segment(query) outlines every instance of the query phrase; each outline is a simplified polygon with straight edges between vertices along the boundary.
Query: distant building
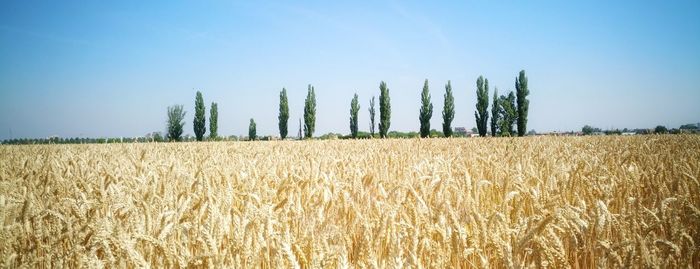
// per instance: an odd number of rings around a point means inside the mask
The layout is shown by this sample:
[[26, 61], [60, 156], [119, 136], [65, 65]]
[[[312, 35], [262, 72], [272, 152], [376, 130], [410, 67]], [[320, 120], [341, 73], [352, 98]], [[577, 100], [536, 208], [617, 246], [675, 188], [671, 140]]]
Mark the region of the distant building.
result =
[[454, 132], [454, 133], [458, 135], [467, 136], [467, 129], [464, 127], [455, 127]]
[[552, 131], [548, 132], [540, 133], [540, 135], [551, 136], [557, 136], [561, 135], [560, 132], [556, 131]]
[[624, 136], [636, 135], [638, 133], [634, 132], [624, 132], [620, 134]]

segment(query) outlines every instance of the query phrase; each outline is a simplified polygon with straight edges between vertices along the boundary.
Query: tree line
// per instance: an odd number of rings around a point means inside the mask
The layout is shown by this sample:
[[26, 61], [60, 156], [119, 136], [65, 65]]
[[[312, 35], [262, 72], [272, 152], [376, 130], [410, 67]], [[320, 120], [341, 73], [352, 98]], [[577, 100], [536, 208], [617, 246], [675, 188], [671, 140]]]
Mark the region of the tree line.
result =
[[626, 128], [620, 129], [614, 129], [602, 130], [601, 128], [595, 127], [589, 125], [585, 125], [581, 130], [580, 134], [585, 135], [609, 135], [632, 134], [639, 134], [643, 135], [650, 134], [683, 134], [681, 133], [691, 134], [700, 133], [700, 123], [696, 124], [684, 124], [677, 128], [672, 128], [670, 129], [662, 125], [658, 125], [654, 128], [650, 129], [630, 129]]
[[527, 132], [527, 127], [529, 107], [529, 99], [526, 97], [529, 95], [528, 80], [524, 70], [521, 70], [519, 74], [515, 79], [515, 94], [512, 90], [506, 95], [498, 95], [498, 88], [494, 88], [494, 92], [492, 100], [491, 117], [490, 124], [488, 123], [489, 115], [488, 111], [489, 101], [489, 81], [481, 76], [477, 79], [477, 101], [475, 115], [478, 132], [482, 137], [487, 135], [487, 123], [490, 127], [492, 136], [525, 136]]
[[[375, 95], [370, 99], [368, 112], [370, 117], [369, 133], [359, 131], [358, 118], [360, 107], [358, 94], [354, 94], [350, 104], [350, 115], [349, 119], [350, 135], [346, 137], [340, 134], [329, 133], [318, 138], [338, 137], [345, 138], [366, 138], [377, 137], [381, 138], [444, 137], [452, 137], [454, 133], [451, 125], [455, 114], [454, 99], [450, 80], [445, 85], [444, 101], [442, 115], [443, 119], [442, 132], [431, 129], [430, 123], [433, 113], [433, 107], [428, 80], [425, 79], [421, 96], [421, 105], [419, 113], [420, 133], [390, 131], [391, 117], [391, 101], [387, 84], [381, 80], [379, 87], [379, 121], [376, 125]], [[529, 96], [528, 79], [523, 69], [515, 78], [515, 92], [511, 91], [506, 95], [498, 95], [498, 88], [494, 88], [493, 96], [491, 100], [491, 110], [489, 115], [489, 80], [480, 75], [476, 81], [476, 108], [474, 115], [476, 122], [475, 131], [482, 137], [487, 136], [489, 126], [491, 136], [526, 136], [529, 107]], [[659, 134], [700, 133], [700, 124], [684, 124], [679, 128], [668, 129], [660, 125], [653, 129], [616, 130], [603, 130], [587, 125], [582, 128], [581, 135], [602, 134], [610, 135], [627, 133], [646, 134]], [[315, 88], [309, 84], [304, 105], [303, 123], [299, 118], [298, 138], [314, 138], [316, 116], [316, 101]], [[182, 141], [185, 112], [182, 105], [168, 107], [167, 135], [164, 140], [172, 141]], [[196, 141], [203, 141], [206, 130], [205, 108], [201, 92], [197, 91], [195, 99], [194, 133]], [[286, 87], [280, 93], [278, 123], [280, 139], [286, 139], [288, 135], [289, 108]], [[217, 134], [218, 114], [217, 103], [212, 102], [210, 113], [210, 139], [219, 139]], [[248, 134], [249, 140], [257, 140], [255, 121], [251, 117]], [[98, 143], [118, 142], [125, 139], [92, 139]], [[151, 141], [163, 140], [159, 135], [153, 135]], [[139, 142], [149, 139], [126, 139], [130, 141]], [[58, 141], [56, 137], [46, 141]], [[67, 141], [84, 141], [76, 139]]]
[[[351, 99], [349, 123], [350, 135], [346, 138], [391, 137], [434, 137], [438, 136], [451, 137], [455, 135], [452, 126], [455, 115], [454, 97], [450, 80], [445, 85], [444, 101], [442, 115], [442, 132], [432, 129], [430, 123], [433, 113], [429, 83], [426, 78], [420, 95], [421, 103], [418, 118], [420, 125], [419, 132], [410, 132], [406, 133], [390, 131], [391, 121], [391, 104], [390, 91], [385, 81], [381, 81], [379, 87], [379, 108], [378, 123], [376, 118], [375, 95], [369, 99], [369, 133], [359, 131], [358, 116], [361, 106], [356, 92]], [[489, 100], [489, 80], [480, 75], [476, 81], [476, 101], [474, 114], [476, 131], [480, 137], [488, 136], [490, 127], [490, 136], [526, 136], [529, 106], [529, 96], [528, 79], [523, 69], [515, 78], [515, 92], [511, 91], [500, 96], [498, 88], [494, 88], [491, 100]], [[53, 143], [97, 143], [171, 141], [190, 140], [187, 137], [183, 138], [186, 112], [181, 104], [167, 107], [166, 136], [162, 137], [158, 132], [144, 138], [101, 138], [97, 139], [81, 138], [64, 139], [55, 137], [44, 139], [15, 139], [2, 141], [6, 144]], [[316, 99], [315, 88], [309, 83], [304, 103], [303, 120], [299, 118], [298, 138], [313, 138], [316, 127]], [[206, 109], [202, 93], [197, 90], [195, 98], [195, 113], [193, 121], [194, 141], [204, 141], [206, 130]], [[278, 125], [280, 139], [287, 139], [289, 132], [289, 108], [286, 88], [282, 88], [279, 97], [279, 106]], [[218, 131], [218, 104], [212, 101], [209, 112], [209, 140], [219, 140]], [[677, 129], [668, 130], [663, 126], [657, 126], [652, 133], [679, 133], [683, 130], [697, 131], [696, 125], [690, 124]], [[625, 132], [620, 130], [603, 132], [599, 129], [586, 125], [582, 130], [582, 134], [594, 134], [598, 133], [613, 134]], [[256, 121], [251, 117], [249, 125], [248, 140], [258, 140]], [[340, 134], [327, 134], [318, 138], [334, 137], [345, 137]]]
[[[523, 69], [515, 79], [515, 94], [511, 91], [506, 95], [498, 96], [498, 89], [494, 89], [493, 102], [491, 110], [491, 136], [525, 136], [529, 103], [527, 98], [529, 94], [528, 81]], [[477, 96], [475, 116], [477, 129], [480, 136], [487, 136], [489, 96], [489, 81], [480, 75], [476, 82], [476, 90]], [[379, 120], [377, 125], [379, 138], [388, 138], [391, 124], [391, 104], [390, 91], [386, 83], [381, 81], [379, 87]], [[316, 101], [315, 88], [309, 84], [304, 104], [303, 119], [303, 138], [312, 138], [316, 128]], [[421, 104], [419, 116], [420, 128], [420, 138], [431, 137], [430, 121], [433, 114], [433, 106], [428, 82], [426, 78], [421, 95]], [[183, 132], [185, 112], [182, 105], [168, 106], [167, 133], [167, 139], [171, 141], [181, 141]], [[455, 116], [454, 98], [451, 83], [448, 79], [445, 87], [444, 102], [442, 114], [442, 133], [445, 138], [453, 136], [452, 122]], [[193, 123], [194, 132], [197, 141], [203, 141], [206, 131], [205, 107], [201, 91], [197, 91], [195, 99], [195, 113]], [[279, 96], [279, 106], [278, 125], [280, 138], [284, 139], [288, 137], [289, 119], [289, 109], [287, 91], [283, 88]], [[359, 131], [358, 122], [358, 114], [360, 109], [359, 98], [356, 92], [351, 100], [350, 107], [349, 127], [351, 138], [358, 138]], [[212, 103], [210, 112], [210, 139], [217, 139], [217, 124], [218, 118], [217, 103]], [[370, 137], [375, 137], [375, 97], [373, 96], [369, 103], [370, 127]], [[257, 140], [256, 122], [251, 117], [249, 127], [249, 140]], [[302, 138], [302, 122], [300, 118], [298, 137]]]

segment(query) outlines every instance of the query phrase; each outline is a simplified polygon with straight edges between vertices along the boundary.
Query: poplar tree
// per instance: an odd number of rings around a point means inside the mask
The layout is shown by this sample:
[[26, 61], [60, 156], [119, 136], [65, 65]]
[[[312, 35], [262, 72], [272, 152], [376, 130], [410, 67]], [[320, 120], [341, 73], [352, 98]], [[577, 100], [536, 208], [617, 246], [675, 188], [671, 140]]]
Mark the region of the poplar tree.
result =
[[518, 136], [524, 136], [527, 131], [527, 119], [529, 107], [529, 100], [526, 98], [529, 94], [528, 83], [528, 79], [525, 74], [525, 70], [521, 70], [518, 77], [516, 77], [515, 85], [517, 98], [517, 126]]
[[218, 104], [214, 102], [212, 102], [210, 110], [210, 138], [215, 140], [218, 136]]
[[385, 82], [381, 80], [380, 87], [380, 95], [379, 99], [380, 105], [380, 113], [379, 132], [381, 138], [386, 138], [390, 127], [391, 121], [390, 123], [391, 115], [391, 106], [390, 101], [389, 90]]
[[280, 93], [279, 110], [278, 123], [280, 136], [283, 141], [286, 138], [288, 133], [288, 127], [289, 111], [287, 95], [285, 87]]
[[313, 133], [315, 129], [316, 109], [316, 103], [315, 92], [314, 88], [309, 83], [308, 87], [308, 91], [307, 96], [305, 101], [304, 112], [304, 135], [307, 139], [313, 137]]
[[512, 91], [506, 96], [502, 95], [499, 99], [501, 110], [500, 121], [501, 123], [499, 127], [501, 136], [510, 136], [515, 135], [515, 130], [514, 132], [513, 126], [516, 121], [518, 117], [517, 112], [515, 101], [516, 98], [514, 93]]
[[454, 118], [455, 111], [454, 110], [454, 98], [452, 92], [451, 82], [449, 80], [445, 87], [446, 91], [444, 96], [443, 119], [443, 133], [445, 137], [451, 137], [453, 131], [451, 125]]
[[360, 107], [357, 94], [354, 94], [354, 96], [351, 102], [350, 115], [350, 125], [351, 135], [353, 139], [357, 138], [358, 128], [358, 113], [360, 109]]
[[376, 115], [375, 106], [375, 97], [374, 95], [370, 101], [369, 113], [370, 115], [370, 133], [372, 138], [374, 137], [375, 133], [375, 113]]
[[421, 107], [419, 116], [420, 126], [420, 136], [423, 138], [430, 136], [430, 120], [432, 116], [433, 110], [433, 106], [431, 102], [431, 96], [429, 92], [428, 80], [426, 79], [424, 83], [423, 89], [421, 95]]
[[498, 133], [498, 126], [499, 116], [501, 112], [501, 109], [498, 96], [498, 90], [499, 89], [495, 88], [493, 96], [492, 109], [491, 108], [492, 113], [491, 122], [491, 134], [494, 138]]
[[299, 119], [299, 123], [298, 136], [297, 136], [300, 141], [303, 137], [301, 136], [303, 135], [302, 132], [302, 121], [300, 117]]
[[205, 108], [203, 98], [201, 92], [197, 91], [196, 95], [195, 106], [195, 114], [193, 122], [193, 126], [195, 135], [197, 141], [202, 141], [206, 130], [205, 121]]
[[484, 77], [480, 76], [477, 80], [477, 101], [475, 114], [476, 122], [477, 129], [480, 136], [486, 136], [487, 132], [488, 112], [488, 80], [486, 79], [484, 83]]
[[257, 139], [256, 128], [256, 124], [253, 118], [250, 119], [249, 130], [249, 141], [253, 141]]

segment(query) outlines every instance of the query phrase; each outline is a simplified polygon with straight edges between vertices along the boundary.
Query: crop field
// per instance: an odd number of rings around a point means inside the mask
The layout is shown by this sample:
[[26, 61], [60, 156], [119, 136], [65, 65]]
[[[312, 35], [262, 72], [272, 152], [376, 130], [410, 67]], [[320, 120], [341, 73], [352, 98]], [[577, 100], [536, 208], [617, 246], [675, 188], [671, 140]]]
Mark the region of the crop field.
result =
[[551, 267], [558, 268], [625, 267], [698, 267], [700, 259], [700, 135], [655, 136], [557, 137], [299, 141], [0, 146], [0, 258], [3, 267], [65, 267], [69, 268], [96, 267], [377, 268]]

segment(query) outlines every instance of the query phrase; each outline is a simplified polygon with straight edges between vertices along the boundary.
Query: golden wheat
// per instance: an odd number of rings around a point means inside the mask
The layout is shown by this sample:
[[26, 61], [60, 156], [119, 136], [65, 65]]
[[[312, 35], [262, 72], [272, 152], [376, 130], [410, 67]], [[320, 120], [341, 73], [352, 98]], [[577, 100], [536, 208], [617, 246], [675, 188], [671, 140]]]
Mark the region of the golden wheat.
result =
[[543, 267], [568, 268], [613, 267], [694, 267], [700, 264], [700, 182], [700, 136], [643, 136], [635, 137], [548, 137], [464, 139], [317, 141], [80, 145], [0, 146], [0, 255], [2, 267], [137, 267], [386, 268]]

